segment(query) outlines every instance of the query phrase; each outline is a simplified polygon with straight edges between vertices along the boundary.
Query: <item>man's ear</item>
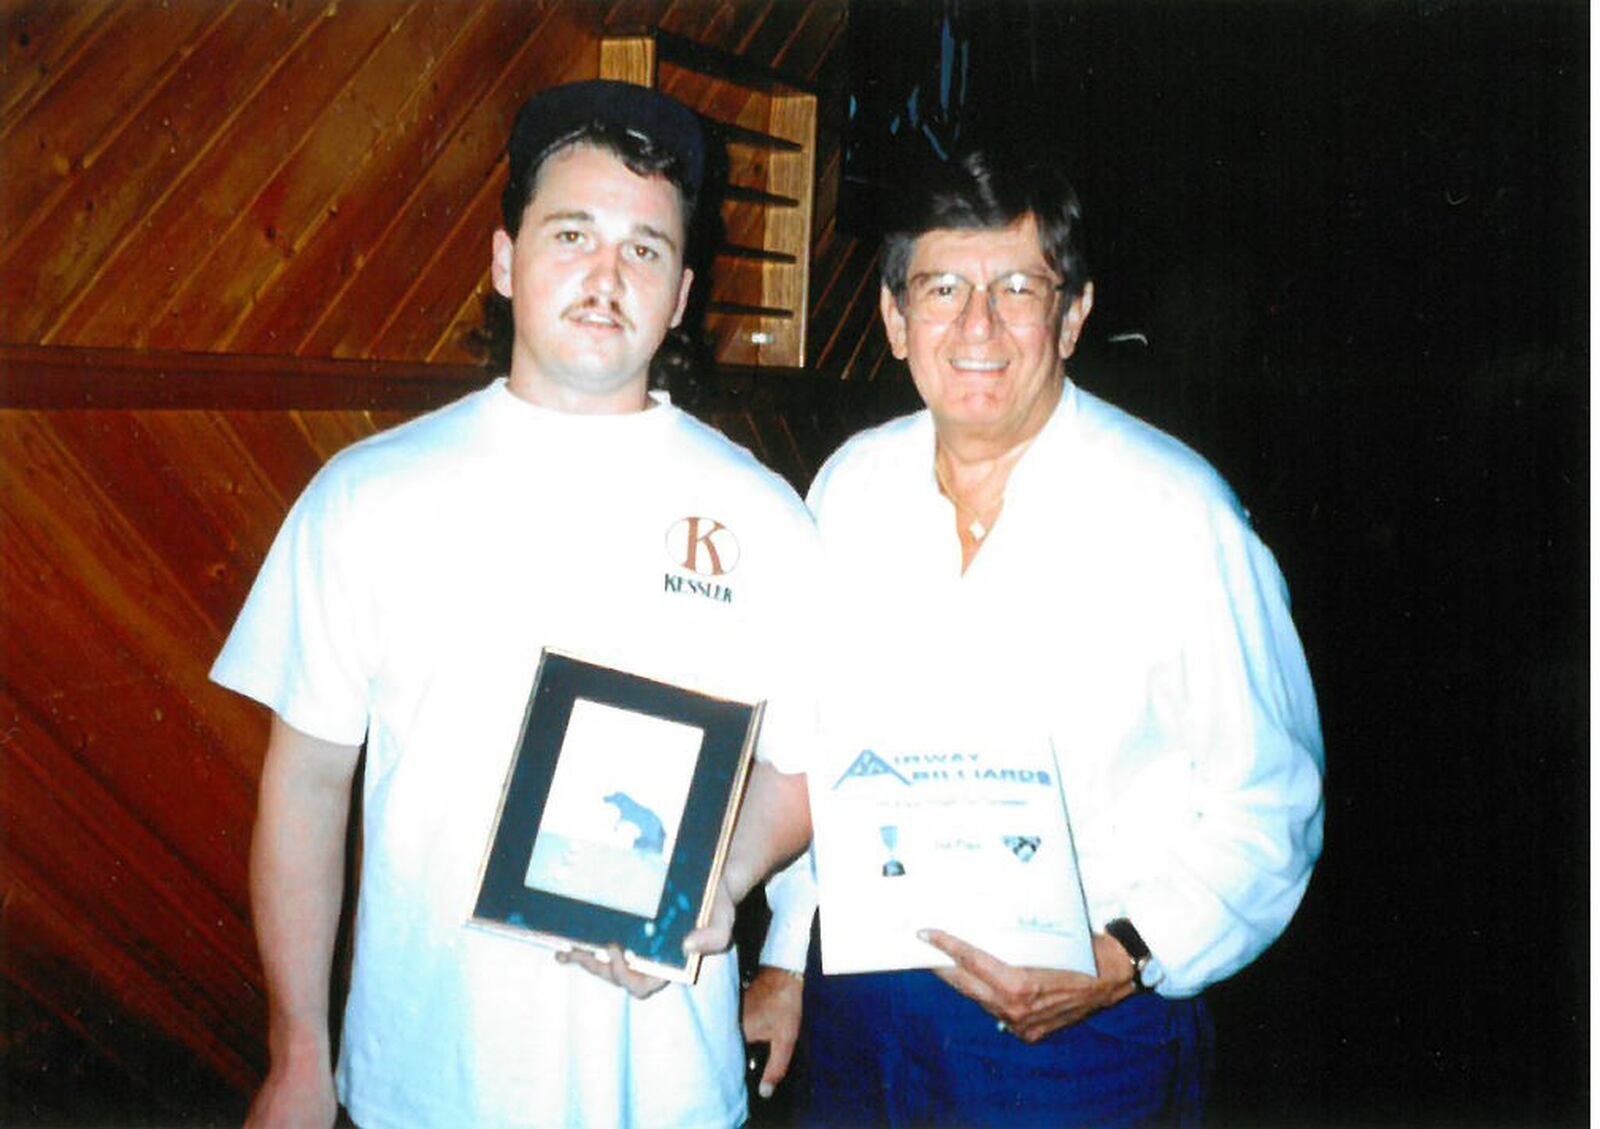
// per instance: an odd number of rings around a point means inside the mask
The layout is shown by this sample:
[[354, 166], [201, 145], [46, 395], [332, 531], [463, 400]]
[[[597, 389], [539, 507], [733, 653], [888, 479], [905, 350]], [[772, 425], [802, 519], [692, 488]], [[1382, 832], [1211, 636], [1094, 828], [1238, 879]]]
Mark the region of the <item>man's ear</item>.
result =
[[514, 250], [514, 243], [512, 238], [503, 228], [495, 230], [492, 242], [491, 265], [491, 276], [494, 287], [497, 292], [508, 299], [512, 297], [512, 286]]
[[906, 318], [888, 287], [880, 286], [880, 310], [892, 352], [896, 359], [905, 360], [907, 355], [907, 327]]
[[685, 312], [693, 284], [694, 275], [692, 270], [687, 267], [683, 269], [678, 298], [674, 312], [671, 319], [670, 326], [675, 328], [679, 325]]
[[1069, 358], [1074, 352], [1084, 325], [1092, 310], [1094, 298], [1093, 282], [1085, 283], [1083, 291], [1068, 307], [1062, 319], [1058, 343], [1058, 353], [1062, 360]]

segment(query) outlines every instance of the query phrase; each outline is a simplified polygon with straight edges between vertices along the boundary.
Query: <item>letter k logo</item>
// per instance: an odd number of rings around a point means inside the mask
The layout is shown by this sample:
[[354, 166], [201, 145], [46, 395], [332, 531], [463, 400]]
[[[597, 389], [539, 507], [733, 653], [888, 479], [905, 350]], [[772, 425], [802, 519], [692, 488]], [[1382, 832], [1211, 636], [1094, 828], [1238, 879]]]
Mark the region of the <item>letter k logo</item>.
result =
[[719, 577], [732, 571], [738, 563], [740, 552], [738, 541], [730, 529], [716, 519], [699, 516], [690, 516], [677, 521], [668, 532], [667, 547], [669, 555], [677, 566], [700, 576]]

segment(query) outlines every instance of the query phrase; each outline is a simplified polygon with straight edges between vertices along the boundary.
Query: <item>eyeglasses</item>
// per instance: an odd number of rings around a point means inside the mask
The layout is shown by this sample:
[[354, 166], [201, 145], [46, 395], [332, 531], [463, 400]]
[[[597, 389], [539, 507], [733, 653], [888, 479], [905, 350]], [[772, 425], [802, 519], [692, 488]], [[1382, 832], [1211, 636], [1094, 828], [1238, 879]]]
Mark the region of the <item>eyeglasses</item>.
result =
[[980, 287], [960, 275], [951, 272], [917, 275], [908, 281], [906, 299], [909, 316], [924, 323], [943, 325], [958, 321], [966, 311], [974, 290], [986, 293], [992, 314], [1009, 326], [1019, 328], [1031, 327], [1042, 323], [1050, 312], [1055, 292], [1065, 289], [1065, 283], [1057, 283], [1047, 277], [1019, 270], [999, 275]]

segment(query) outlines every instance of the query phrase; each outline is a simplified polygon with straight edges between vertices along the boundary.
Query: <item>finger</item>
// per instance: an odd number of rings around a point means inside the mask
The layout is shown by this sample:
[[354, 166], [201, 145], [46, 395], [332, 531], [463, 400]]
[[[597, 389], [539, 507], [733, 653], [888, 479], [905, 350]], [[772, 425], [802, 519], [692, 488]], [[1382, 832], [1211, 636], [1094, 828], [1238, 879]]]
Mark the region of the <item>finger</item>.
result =
[[608, 951], [608, 959], [578, 948], [558, 953], [556, 957], [558, 963], [575, 964], [591, 974], [629, 992], [638, 998], [647, 998], [664, 986], [666, 982], [628, 969], [625, 957], [619, 946], [613, 945]]
[[932, 971], [955, 989], [987, 1006], [991, 1000], [996, 1000], [1009, 990], [1011, 967], [995, 960], [987, 954], [948, 935], [932, 931], [929, 941], [956, 962], [953, 966], [935, 967]]
[[683, 948], [686, 953], [710, 954], [726, 951], [732, 944], [732, 931], [736, 918], [736, 908], [724, 882], [719, 884], [713, 898], [712, 910], [707, 924], [691, 932], [684, 940]]
[[664, 986], [667, 981], [633, 969], [629, 964], [625, 953], [619, 945], [613, 944], [608, 947], [609, 960], [608, 964], [613, 982], [637, 998], [644, 999], [654, 994]]
[[1011, 967], [982, 950], [938, 929], [925, 929], [918, 932], [919, 938], [952, 958], [961, 967], [986, 980], [996, 980]]
[[795, 1043], [793, 1038], [773, 1038], [770, 1043], [770, 1051], [767, 1063], [758, 1086], [758, 1092], [761, 1098], [769, 1098], [786, 1076], [792, 1059]]
[[572, 949], [557, 953], [555, 958], [558, 963], [576, 965], [598, 978], [616, 983], [614, 972], [608, 962], [585, 950]]
[[732, 943], [731, 927], [714, 922], [691, 932], [684, 938], [683, 949], [688, 954], [713, 954], [726, 951]]
[[999, 1010], [999, 1004], [992, 986], [957, 966], [930, 969], [935, 975], [951, 988], [975, 1002], [986, 1011], [998, 1018], [1003, 1018]]
[[616, 984], [637, 998], [644, 999], [658, 990], [665, 982], [646, 974], [623, 968], [615, 977]]

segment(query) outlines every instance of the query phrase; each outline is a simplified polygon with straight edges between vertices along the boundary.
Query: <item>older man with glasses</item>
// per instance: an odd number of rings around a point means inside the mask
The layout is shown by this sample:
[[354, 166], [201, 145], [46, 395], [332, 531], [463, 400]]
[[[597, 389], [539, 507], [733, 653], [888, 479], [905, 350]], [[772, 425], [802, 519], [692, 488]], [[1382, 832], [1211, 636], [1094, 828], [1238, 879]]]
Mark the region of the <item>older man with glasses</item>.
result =
[[[801, 976], [816, 893], [812, 868], [799, 864], [768, 888], [775, 912], [760, 974], [745, 996], [746, 1037], [773, 1042], [762, 1091], [781, 1081], [804, 1012], [812, 1083], [804, 1121], [840, 1125], [1043, 1125], [1193, 1122], [1202, 1117], [1212, 1040], [1201, 990], [1252, 962], [1284, 929], [1300, 901], [1321, 848], [1323, 751], [1314, 694], [1278, 567], [1229, 488], [1202, 459], [1175, 440], [1076, 387], [1065, 372], [1093, 306], [1075, 192], [1054, 170], [997, 162], [977, 153], [947, 164], [922, 181], [885, 247], [881, 311], [894, 355], [905, 359], [927, 409], [856, 436], [828, 461], [809, 492], [827, 557], [833, 604], [851, 639], [835, 653], [825, 712], [830, 737], [846, 760], [871, 750], [992, 749], [1003, 734], [1028, 733], [1054, 750], [1092, 934], [1094, 973], [1015, 966], [946, 931], [923, 930], [933, 969], [821, 976], [816, 953]], [[809, 783], [820, 852], [839, 792], [815, 770]], [[822, 887], [824, 945], [832, 915], [865, 912]]]

